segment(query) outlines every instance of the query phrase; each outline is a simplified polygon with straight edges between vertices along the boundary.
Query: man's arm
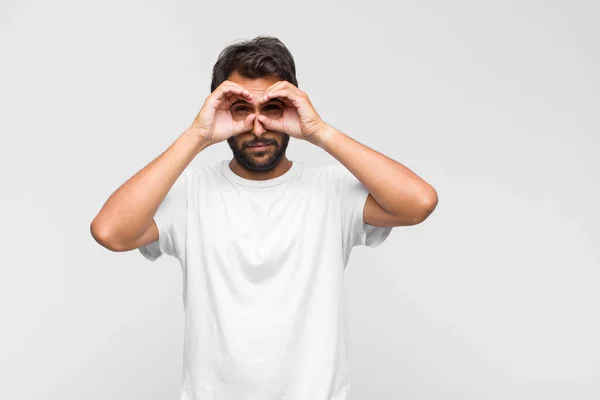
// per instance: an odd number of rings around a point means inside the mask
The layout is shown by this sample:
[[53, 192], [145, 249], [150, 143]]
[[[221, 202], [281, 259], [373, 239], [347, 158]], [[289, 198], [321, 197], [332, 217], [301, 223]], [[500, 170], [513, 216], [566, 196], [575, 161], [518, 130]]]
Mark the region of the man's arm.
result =
[[284, 113], [283, 118], [273, 119], [263, 115], [256, 116], [266, 128], [284, 132], [293, 137], [306, 140], [324, 149], [339, 161], [368, 189], [369, 193], [364, 209], [364, 223], [375, 226], [388, 226], [413, 225], [424, 221], [437, 206], [438, 198], [435, 189], [402, 164], [358, 142], [329, 125], [318, 115], [306, 93], [288, 81], [278, 81], [270, 86], [258, 101], [263, 104], [273, 98], [285, 98], [286, 108], [295, 109], [295, 112]]
[[153, 221], [153, 217], [162, 201], [181, 174], [198, 153], [210, 145], [208, 141], [202, 139], [193, 128], [188, 128], [169, 148], [118, 188], [108, 199], [90, 225], [91, 234], [100, 245], [113, 251], [128, 251], [158, 240], [158, 232]]
[[325, 150], [339, 161], [369, 190], [369, 195], [365, 204], [364, 215], [364, 222], [374, 226], [391, 226], [414, 225], [424, 221], [433, 211], [437, 207], [438, 199], [436, 190], [404, 165], [366, 146], [337, 130], [326, 123], [320, 131], [308, 139], [312, 143]]

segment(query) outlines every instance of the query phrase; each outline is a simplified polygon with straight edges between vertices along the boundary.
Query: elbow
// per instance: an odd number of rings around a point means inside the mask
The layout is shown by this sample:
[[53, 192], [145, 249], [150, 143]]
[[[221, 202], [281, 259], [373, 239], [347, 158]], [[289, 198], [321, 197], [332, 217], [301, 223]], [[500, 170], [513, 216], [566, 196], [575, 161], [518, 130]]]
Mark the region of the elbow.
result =
[[417, 219], [417, 224], [421, 223], [427, 219], [433, 212], [437, 206], [438, 202], [438, 197], [437, 193], [435, 189], [431, 188], [431, 193], [427, 196], [426, 196], [422, 202], [420, 215]]
[[431, 192], [430, 196], [427, 197], [425, 201], [425, 207], [429, 215], [434, 211], [437, 206], [438, 202], [438, 196], [437, 191], [433, 188], [431, 188]]
[[90, 232], [95, 241], [103, 247], [111, 251], [116, 252], [122, 251], [112, 238], [113, 238], [108, 228], [99, 224], [95, 219], [90, 225]]

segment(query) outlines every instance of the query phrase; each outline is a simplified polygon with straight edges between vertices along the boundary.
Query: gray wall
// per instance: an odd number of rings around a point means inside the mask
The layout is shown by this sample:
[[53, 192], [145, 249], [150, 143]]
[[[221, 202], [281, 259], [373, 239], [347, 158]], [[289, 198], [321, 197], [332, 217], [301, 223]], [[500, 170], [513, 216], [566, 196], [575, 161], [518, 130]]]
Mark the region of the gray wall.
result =
[[[181, 272], [175, 258], [164, 257], [152, 264], [135, 251], [115, 254], [99, 246], [89, 234], [89, 224], [109, 195], [122, 183], [161, 153], [189, 126], [209, 93], [210, 73], [220, 49], [235, 40], [265, 34], [277, 36], [288, 46], [297, 61], [299, 85], [325, 120], [357, 140], [406, 165], [438, 190], [439, 206], [422, 225], [396, 228], [379, 249], [355, 248], [346, 275], [349, 304], [352, 388], [349, 399], [486, 399], [600, 399], [599, 238], [600, 59], [599, 2], [589, 1], [488, 1], [334, 2], [32, 1], [11, 1], [0, 5], [0, 157], [2, 178], [0, 303], [3, 329], [0, 344], [0, 399], [178, 399], [182, 357], [184, 317], [181, 296]], [[307, 142], [291, 139], [287, 157], [321, 165], [337, 162], [329, 154]], [[201, 153], [192, 163], [204, 166], [232, 156], [224, 142]]]

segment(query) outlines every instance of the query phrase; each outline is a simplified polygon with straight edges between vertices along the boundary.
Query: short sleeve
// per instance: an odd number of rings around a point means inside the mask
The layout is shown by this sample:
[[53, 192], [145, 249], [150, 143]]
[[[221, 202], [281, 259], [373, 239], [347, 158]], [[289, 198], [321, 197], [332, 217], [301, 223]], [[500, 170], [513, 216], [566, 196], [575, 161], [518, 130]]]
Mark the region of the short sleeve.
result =
[[367, 224], [363, 220], [364, 208], [369, 192], [367, 188], [342, 164], [336, 164], [329, 167], [332, 174], [333, 183], [339, 196], [341, 211], [343, 238], [345, 245], [349, 249], [355, 246], [359, 246], [363, 245], [374, 248], [383, 243], [389, 235], [393, 227], [378, 227]]
[[187, 223], [187, 198], [189, 178], [189, 169], [185, 169], [175, 182], [159, 206], [153, 218], [158, 230], [158, 240], [144, 246], [137, 248], [145, 258], [153, 262], [163, 254], [171, 255], [181, 260], [185, 250]]

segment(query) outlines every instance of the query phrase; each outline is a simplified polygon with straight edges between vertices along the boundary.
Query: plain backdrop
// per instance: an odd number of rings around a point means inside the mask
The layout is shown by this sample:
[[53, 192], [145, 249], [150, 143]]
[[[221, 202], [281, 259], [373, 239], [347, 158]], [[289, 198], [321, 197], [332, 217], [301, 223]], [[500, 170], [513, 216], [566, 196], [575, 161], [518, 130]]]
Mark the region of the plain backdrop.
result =
[[[595, 1], [299, 1], [261, 2], [239, 1], [2, 1], [0, 8], [1, 259], [0, 300], [2, 323], [0, 346], [0, 398], [66, 400], [178, 400], [182, 363], [184, 318], [181, 269], [176, 259], [165, 255], [152, 264], [137, 251], [114, 253], [94, 242], [88, 226], [111, 193], [162, 152], [190, 125], [210, 91], [210, 73], [219, 53], [227, 44], [261, 35], [277, 36], [287, 45], [296, 60], [298, 82], [324, 120], [351, 137], [408, 167], [437, 189], [440, 204], [431, 216], [421, 225], [395, 228], [380, 248], [355, 247], [345, 275], [348, 298], [352, 389], [348, 400], [445, 399], [565, 399], [588, 400], [600, 398], [600, 212], [600, 138], [600, 4]], [[320, 166], [338, 162], [317, 146], [291, 138], [287, 157]], [[205, 165], [233, 157], [225, 142], [201, 152], [191, 165]]]

